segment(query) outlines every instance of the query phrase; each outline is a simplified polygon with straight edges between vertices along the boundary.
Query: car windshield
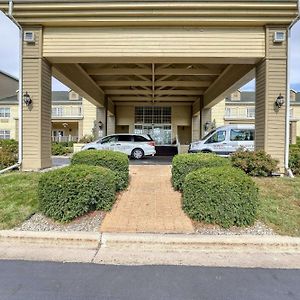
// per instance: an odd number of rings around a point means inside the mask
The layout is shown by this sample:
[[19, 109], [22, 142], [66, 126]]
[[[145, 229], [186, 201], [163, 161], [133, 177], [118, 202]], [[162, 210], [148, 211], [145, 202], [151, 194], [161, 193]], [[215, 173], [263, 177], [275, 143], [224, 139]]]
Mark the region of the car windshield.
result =
[[215, 129], [211, 131], [207, 134], [201, 139], [202, 141], [206, 140], [209, 136], [216, 132], [216, 129]]

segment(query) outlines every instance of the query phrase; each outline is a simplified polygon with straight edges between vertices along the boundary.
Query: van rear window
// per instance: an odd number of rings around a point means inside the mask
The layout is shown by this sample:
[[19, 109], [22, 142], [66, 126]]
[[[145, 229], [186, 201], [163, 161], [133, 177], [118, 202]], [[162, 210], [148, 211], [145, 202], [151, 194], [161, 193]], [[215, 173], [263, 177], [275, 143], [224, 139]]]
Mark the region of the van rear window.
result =
[[134, 137], [134, 142], [148, 142], [149, 140], [142, 136], [136, 135]]

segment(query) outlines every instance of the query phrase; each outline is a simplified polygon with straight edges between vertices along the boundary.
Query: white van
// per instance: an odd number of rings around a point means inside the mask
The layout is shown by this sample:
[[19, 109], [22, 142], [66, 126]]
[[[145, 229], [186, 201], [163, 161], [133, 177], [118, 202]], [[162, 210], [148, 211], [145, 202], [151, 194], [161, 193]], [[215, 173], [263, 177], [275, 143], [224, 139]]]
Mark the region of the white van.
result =
[[199, 152], [210, 153], [215, 153], [223, 156], [227, 156], [236, 151], [240, 148], [243, 148], [252, 151], [254, 150], [255, 129], [254, 125], [227, 125], [218, 128], [210, 132], [199, 141], [191, 143], [189, 149], [188, 153], [195, 153]]

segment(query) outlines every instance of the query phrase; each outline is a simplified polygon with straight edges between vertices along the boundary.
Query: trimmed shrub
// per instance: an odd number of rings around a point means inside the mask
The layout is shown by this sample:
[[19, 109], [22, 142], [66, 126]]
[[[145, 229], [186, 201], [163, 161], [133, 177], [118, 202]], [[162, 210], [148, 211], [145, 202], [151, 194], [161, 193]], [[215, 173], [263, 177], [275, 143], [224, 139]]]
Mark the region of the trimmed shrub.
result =
[[299, 175], [300, 173], [300, 149], [295, 147], [290, 149], [289, 158], [289, 166], [292, 171], [294, 175]]
[[82, 137], [79, 141], [79, 143], [89, 143], [94, 141], [95, 139], [96, 138], [92, 135], [86, 135]]
[[209, 153], [198, 153], [196, 154], [180, 154], [175, 156], [172, 161], [172, 181], [173, 187], [177, 190], [182, 190], [184, 181], [186, 175], [192, 171], [202, 168], [209, 167], [213, 167], [231, 165], [228, 159], [220, 157], [215, 154]]
[[230, 166], [225, 167], [205, 168], [192, 172], [187, 175], [184, 183], [183, 202], [183, 209], [192, 219], [209, 223], [217, 224], [223, 227], [227, 228], [231, 226], [243, 226], [252, 225], [255, 221], [258, 202], [258, 190], [253, 180], [242, 171]]
[[67, 222], [92, 210], [110, 210], [115, 200], [115, 180], [113, 172], [107, 168], [82, 165], [77, 165], [75, 166], [70, 166], [45, 173], [41, 176], [38, 185], [38, 194], [40, 210], [47, 216], [62, 222]]
[[0, 149], [5, 150], [3, 151], [14, 153], [12, 154], [17, 154], [18, 152], [18, 142], [16, 140], [10, 139], [3, 139], [5, 140], [0, 140]]
[[17, 155], [14, 153], [5, 149], [0, 149], [0, 170], [4, 169], [13, 165], [17, 162]]
[[246, 151], [240, 150], [242, 151], [238, 151], [231, 155], [231, 161], [233, 166], [241, 169], [247, 174], [251, 176], [259, 176], [264, 177], [271, 176], [274, 172], [278, 171], [278, 161], [274, 159], [268, 154], [264, 150], [252, 151]]
[[52, 155], [65, 155], [69, 153], [69, 148], [60, 143], [52, 143], [51, 149], [52, 153]]
[[84, 164], [96, 166], [100, 166], [105, 167], [113, 171], [114, 171], [116, 179], [116, 184], [117, 190], [121, 190], [125, 189], [128, 185], [129, 177], [129, 160], [127, 155], [120, 152], [116, 152], [108, 150], [84, 150], [86, 151], [81, 151], [74, 154], [71, 159], [71, 164], [73, 165], [80, 164]]

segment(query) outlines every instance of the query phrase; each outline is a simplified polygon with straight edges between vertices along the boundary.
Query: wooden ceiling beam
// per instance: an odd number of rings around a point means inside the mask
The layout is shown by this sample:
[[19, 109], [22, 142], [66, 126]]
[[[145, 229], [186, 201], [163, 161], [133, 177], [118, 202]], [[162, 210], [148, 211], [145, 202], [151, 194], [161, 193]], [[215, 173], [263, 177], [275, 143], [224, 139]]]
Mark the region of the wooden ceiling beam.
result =
[[191, 81], [179, 80], [169, 81], [157, 80], [155, 83], [155, 85], [159, 87], [162, 86], [188, 87], [208, 87], [211, 83], [211, 81]]
[[140, 80], [119, 80], [121, 81], [117, 80], [115, 81], [112, 80], [108, 81], [98, 81], [96, 82], [99, 86], [104, 87], [114, 87], [118, 86], [122, 87], [131, 86], [137, 86], [143, 87], [152, 86], [152, 84], [151, 80], [146, 81]]
[[[122, 67], [114, 68], [113, 66], [109, 67], [103, 67], [103, 68], [95, 66], [86, 66], [86, 72], [90, 75], [128, 75], [152, 75], [152, 70], [148, 68], [136, 68]], [[173, 68], [163, 68], [155, 71], [155, 75], [170, 75], [168, 76], [177, 75], [218, 75], [223, 71], [218, 68], [213, 69], [203, 68], [185, 68], [175, 67]]]

